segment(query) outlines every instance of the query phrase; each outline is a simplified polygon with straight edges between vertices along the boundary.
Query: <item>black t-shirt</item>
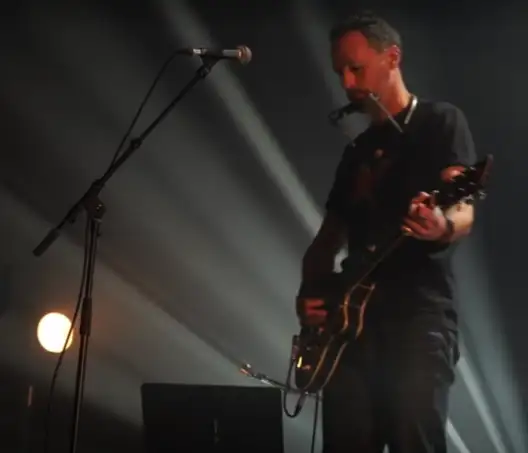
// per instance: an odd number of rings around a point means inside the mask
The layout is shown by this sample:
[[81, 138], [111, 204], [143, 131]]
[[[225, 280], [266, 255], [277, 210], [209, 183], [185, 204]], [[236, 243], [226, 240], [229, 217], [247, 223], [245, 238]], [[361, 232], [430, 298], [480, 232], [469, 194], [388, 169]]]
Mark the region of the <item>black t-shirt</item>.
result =
[[[387, 237], [398, 231], [408, 210], [412, 198], [422, 191], [429, 192], [441, 187], [441, 170], [454, 165], [473, 165], [476, 160], [474, 144], [465, 116], [460, 109], [449, 103], [420, 100], [406, 125], [405, 120], [409, 113], [409, 107], [394, 117], [403, 130], [402, 135], [389, 120], [371, 126], [346, 147], [336, 172], [335, 179], [326, 204], [326, 209], [337, 214], [347, 224], [349, 255], [351, 260], [357, 247], [361, 248], [369, 244], [383, 244]], [[401, 313], [412, 311], [453, 311], [455, 307], [455, 298], [452, 263], [452, 257], [456, 244], [448, 245], [409, 238], [381, 264], [375, 275], [378, 287], [387, 295], [388, 303], [382, 310], [392, 312], [391, 307]], [[342, 267], [348, 267], [346, 259]]]

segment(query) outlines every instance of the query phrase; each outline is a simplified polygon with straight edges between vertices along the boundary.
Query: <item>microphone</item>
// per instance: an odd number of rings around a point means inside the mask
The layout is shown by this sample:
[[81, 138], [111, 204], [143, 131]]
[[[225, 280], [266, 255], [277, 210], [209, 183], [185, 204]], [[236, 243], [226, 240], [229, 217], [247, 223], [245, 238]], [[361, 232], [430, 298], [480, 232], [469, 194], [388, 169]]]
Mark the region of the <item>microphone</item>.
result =
[[328, 118], [331, 124], [335, 125], [342, 119], [346, 116], [360, 110], [360, 106], [356, 103], [350, 103], [337, 109], [336, 109], [329, 113]]
[[345, 117], [351, 114], [359, 112], [364, 112], [366, 107], [370, 101], [379, 107], [384, 109], [379, 100], [379, 96], [372, 91], [368, 91], [362, 90], [362, 92], [367, 96], [351, 101], [345, 105], [332, 111], [328, 115], [328, 119], [331, 124], [335, 125]]
[[224, 59], [232, 59], [237, 60], [244, 65], [248, 64], [252, 58], [252, 52], [248, 46], [240, 45], [235, 49], [221, 49], [199, 48], [184, 48], [177, 51], [176, 53], [193, 56], [198, 56], [203, 58]]
[[366, 106], [369, 101], [373, 101], [377, 104], [379, 103], [377, 95], [370, 91], [368, 91], [365, 98], [352, 101], [345, 105], [332, 111], [328, 114], [328, 118], [329, 122], [333, 125], [337, 125], [344, 117], [357, 112], [363, 112]]
[[[404, 133], [401, 127], [380, 100], [379, 96], [372, 92], [368, 92], [367, 96], [363, 102], [359, 101], [352, 102], [330, 112], [328, 118], [329, 121], [334, 127], [346, 116], [359, 111], [365, 106], [365, 102], [371, 102], [384, 112], [389, 120], [400, 133]], [[413, 103], [410, 111], [411, 113], [416, 104], [416, 98], [413, 98]]]

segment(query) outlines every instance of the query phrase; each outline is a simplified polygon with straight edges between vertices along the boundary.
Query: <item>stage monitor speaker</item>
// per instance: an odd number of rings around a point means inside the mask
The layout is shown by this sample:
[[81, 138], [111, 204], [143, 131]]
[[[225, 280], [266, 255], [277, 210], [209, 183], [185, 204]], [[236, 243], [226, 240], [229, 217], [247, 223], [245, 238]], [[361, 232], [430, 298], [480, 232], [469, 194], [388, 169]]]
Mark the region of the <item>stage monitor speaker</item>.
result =
[[281, 393], [280, 389], [269, 387], [255, 387], [146, 383], [141, 388], [144, 433], [148, 453], [191, 453], [198, 452], [231, 453], [236, 452], [259, 453], [284, 453]]

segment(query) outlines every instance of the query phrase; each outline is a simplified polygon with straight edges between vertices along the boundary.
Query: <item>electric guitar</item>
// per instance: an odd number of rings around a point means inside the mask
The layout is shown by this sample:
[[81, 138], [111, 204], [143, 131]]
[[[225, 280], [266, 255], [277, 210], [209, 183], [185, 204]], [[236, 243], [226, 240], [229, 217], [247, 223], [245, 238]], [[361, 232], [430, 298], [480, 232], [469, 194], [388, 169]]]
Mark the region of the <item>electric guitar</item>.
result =
[[[294, 335], [289, 379], [294, 368], [295, 384], [299, 391], [307, 393], [316, 393], [324, 388], [331, 379], [348, 344], [358, 338], [362, 332], [365, 311], [376, 284], [371, 276], [380, 264], [408, 237], [398, 229], [382, 241], [383, 247], [369, 247], [353, 258], [356, 264], [344, 272], [332, 274], [320, 289], [327, 313], [325, 324], [318, 326], [302, 326], [298, 335]], [[466, 169], [433, 193], [434, 204], [443, 210], [460, 202], [471, 202], [485, 197], [484, 191], [494, 158], [489, 154], [485, 159]]]

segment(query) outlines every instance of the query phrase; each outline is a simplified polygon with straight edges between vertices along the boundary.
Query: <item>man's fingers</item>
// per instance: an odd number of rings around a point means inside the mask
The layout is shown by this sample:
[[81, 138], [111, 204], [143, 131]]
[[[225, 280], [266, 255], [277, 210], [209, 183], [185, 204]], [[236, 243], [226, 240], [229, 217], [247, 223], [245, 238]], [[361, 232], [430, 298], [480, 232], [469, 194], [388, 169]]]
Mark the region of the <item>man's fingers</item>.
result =
[[309, 316], [326, 316], [326, 310], [322, 309], [312, 309], [308, 308], [306, 311], [306, 315]]
[[320, 299], [304, 299], [302, 313], [303, 323], [310, 326], [323, 324], [325, 321], [327, 316], [327, 312], [324, 308], [324, 300]]
[[433, 209], [436, 207], [436, 194], [434, 191], [430, 196], [427, 201], [427, 206]]
[[422, 236], [426, 235], [427, 231], [427, 229], [422, 226], [417, 222], [407, 218], [404, 222], [404, 226], [403, 224], [402, 229], [407, 235], [416, 236]]
[[305, 299], [305, 307], [308, 308], [322, 307], [324, 305], [324, 301], [320, 299]]
[[436, 214], [434, 210], [430, 207], [423, 204], [420, 204], [416, 210], [415, 209], [415, 214], [417, 218], [421, 220], [425, 220], [434, 221]]
[[426, 206], [426, 204], [430, 198], [429, 194], [425, 192], [420, 192], [416, 197], [412, 199], [409, 208], [409, 214], [412, 214], [418, 207], [419, 206]]
[[419, 192], [419, 194], [415, 197], [413, 198], [412, 203], [417, 203], [415, 204], [422, 203], [430, 198], [431, 196], [429, 193], [425, 192]]

